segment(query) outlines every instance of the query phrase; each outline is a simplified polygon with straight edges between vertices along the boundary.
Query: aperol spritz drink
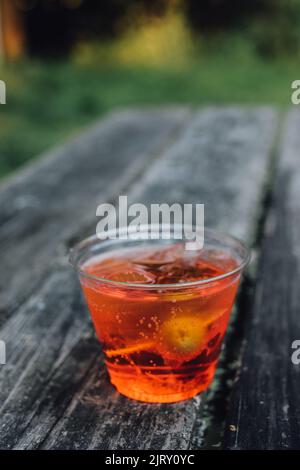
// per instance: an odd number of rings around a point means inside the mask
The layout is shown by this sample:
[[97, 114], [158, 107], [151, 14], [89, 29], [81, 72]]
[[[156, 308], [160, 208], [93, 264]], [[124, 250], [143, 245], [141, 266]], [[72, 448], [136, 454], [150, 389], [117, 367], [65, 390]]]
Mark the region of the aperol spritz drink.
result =
[[203, 250], [187, 251], [184, 242], [137, 243], [127, 244], [123, 241], [108, 249], [84, 258], [81, 262], [80, 271], [80, 279], [85, 296], [98, 336], [101, 341], [106, 363], [111, 381], [119, 392], [131, 398], [147, 402], [173, 402], [189, 398], [206, 389], [212, 381], [241, 274], [241, 267], [245, 260], [245, 254], [213, 242], [205, 244]]

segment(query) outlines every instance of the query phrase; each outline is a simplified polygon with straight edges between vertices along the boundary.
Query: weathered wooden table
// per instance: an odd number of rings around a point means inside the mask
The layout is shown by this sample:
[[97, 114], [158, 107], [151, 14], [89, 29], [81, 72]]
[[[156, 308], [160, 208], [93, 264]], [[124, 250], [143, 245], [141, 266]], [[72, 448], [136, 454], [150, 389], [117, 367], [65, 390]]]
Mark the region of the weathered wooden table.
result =
[[[300, 448], [300, 367], [291, 362], [291, 341], [300, 338], [300, 125], [300, 113], [294, 110], [282, 115], [269, 108], [211, 108], [198, 111], [180, 108], [131, 110], [112, 114], [79, 137], [47, 155], [0, 185], [0, 340], [7, 342], [7, 364], [0, 366], [0, 449], [191, 449], [206, 448], [254, 449]], [[243, 283], [224, 348], [216, 379], [208, 392], [189, 401], [168, 405], [151, 405], [134, 402], [119, 395], [109, 383], [75, 274], [66, 261], [69, 246], [86, 235], [94, 232], [96, 223], [95, 209], [101, 202], [115, 202], [120, 194], [128, 194], [131, 200], [145, 203], [158, 202], [205, 203], [206, 224], [238, 236], [252, 244], [254, 259]]]

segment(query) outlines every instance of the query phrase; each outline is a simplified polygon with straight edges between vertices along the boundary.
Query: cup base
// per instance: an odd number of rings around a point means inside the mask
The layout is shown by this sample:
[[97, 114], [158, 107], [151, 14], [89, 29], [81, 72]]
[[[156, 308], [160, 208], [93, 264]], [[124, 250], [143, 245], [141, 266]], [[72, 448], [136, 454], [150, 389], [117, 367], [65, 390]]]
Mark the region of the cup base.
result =
[[199, 387], [188, 390], [177, 392], [162, 394], [150, 394], [136, 388], [133, 388], [129, 386], [125, 387], [120, 386], [120, 384], [116, 384], [112, 379], [112, 383], [119, 393], [124, 396], [131, 399], [142, 402], [149, 403], [174, 403], [190, 399], [203, 392], [209, 387], [212, 381], [213, 377], [209, 381], [204, 384], [199, 384]]

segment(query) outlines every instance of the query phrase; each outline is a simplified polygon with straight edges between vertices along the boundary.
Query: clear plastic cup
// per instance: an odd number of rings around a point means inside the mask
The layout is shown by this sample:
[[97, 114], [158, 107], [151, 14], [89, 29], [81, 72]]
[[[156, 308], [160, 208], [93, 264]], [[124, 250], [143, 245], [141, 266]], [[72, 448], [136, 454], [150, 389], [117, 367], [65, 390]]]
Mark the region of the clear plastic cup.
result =
[[118, 239], [101, 241], [96, 236], [86, 239], [73, 249], [70, 259], [77, 272], [92, 319], [105, 356], [105, 361], [111, 381], [120, 393], [130, 398], [146, 402], [168, 403], [187, 399], [205, 390], [213, 379], [221, 348], [243, 269], [249, 261], [249, 251], [243, 243], [235, 238], [206, 228], [204, 235], [204, 248], [190, 252], [185, 249], [187, 240], [138, 240], [134, 235], [125, 240]]

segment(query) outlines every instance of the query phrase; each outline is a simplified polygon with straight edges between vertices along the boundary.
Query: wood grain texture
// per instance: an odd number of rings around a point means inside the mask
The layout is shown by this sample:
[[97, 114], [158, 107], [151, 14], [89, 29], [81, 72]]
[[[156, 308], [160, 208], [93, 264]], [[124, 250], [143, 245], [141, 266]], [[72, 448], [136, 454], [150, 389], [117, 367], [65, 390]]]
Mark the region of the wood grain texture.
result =
[[274, 194], [266, 224], [261, 259], [259, 265], [253, 309], [246, 326], [247, 336], [241, 371], [233, 392], [226, 426], [225, 447], [233, 449], [300, 449], [300, 365], [294, 365], [291, 360], [292, 351], [291, 346], [293, 341], [300, 338], [300, 323], [299, 319], [300, 305], [300, 253], [299, 249], [300, 217], [300, 172], [299, 159], [300, 137], [300, 111], [291, 111], [286, 121], [283, 144], [280, 151], [277, 176], [274, 190]]
[[157, 111], [153, 110], [145, 112], [136, 110], [113, 113], [74, 140], [47, 154], [40, 161], [30, 164], [28, 168], [0, 186], [0, 253], [1, 259], [0, 282], [0, 324], [4, 322], [11, 312], [38, 287], [41, 279], [47, 277], [53, 260], [64, 253], [66, 241], [76, 236], [77, 232], [92, 224], [96, 225], [96, 207], [103, 202], [108, 202], [128, 186], [170, 141], [188, 121], [190, 113], [186, 110], [174, 108]]
[[[0, 330], [0, 337], [8, 342], [7, 366], [0, 368], [0, 448], [104, 449], [186, 449], [201, 446], [204, 423], [201, 417], [202, 400], [198, 397], [183, 403], [168, 405], [149, 405], [128, 400], [117, 393], [109, 383], [99, 352], [99, 346], [93, 335], [74, 274], [64, 263], [64, 258], [59, 256], [41, 283], [39, 289], [22, 304]], [[129, 191], [130, 200], [137, 202], [205, 202], [210, 225], [220, 227], [250, 240], [254, 232], [262, 194], [267, 178], [269, 159], [276, 127], [276, 113], [268, 109], [210, 109], [197, 113], [188, 126], [145, 172]], [[82, 223], [79, 215], [77, 225]]]
[[250, 242], [253, 238], [263, 190], [268, 181], [269, 159], [277, 123], [277, 114], [269, 108], [248, 109], [228, 107], [226, 108], [209, 108], [197, 114], [181, 137], [149, 171], [134, 185], [130, 195], [133, 202], [138, 201], [146, 204], [166, 202], [193, 203], [205, 203], [205, 225], [225, 231]]

